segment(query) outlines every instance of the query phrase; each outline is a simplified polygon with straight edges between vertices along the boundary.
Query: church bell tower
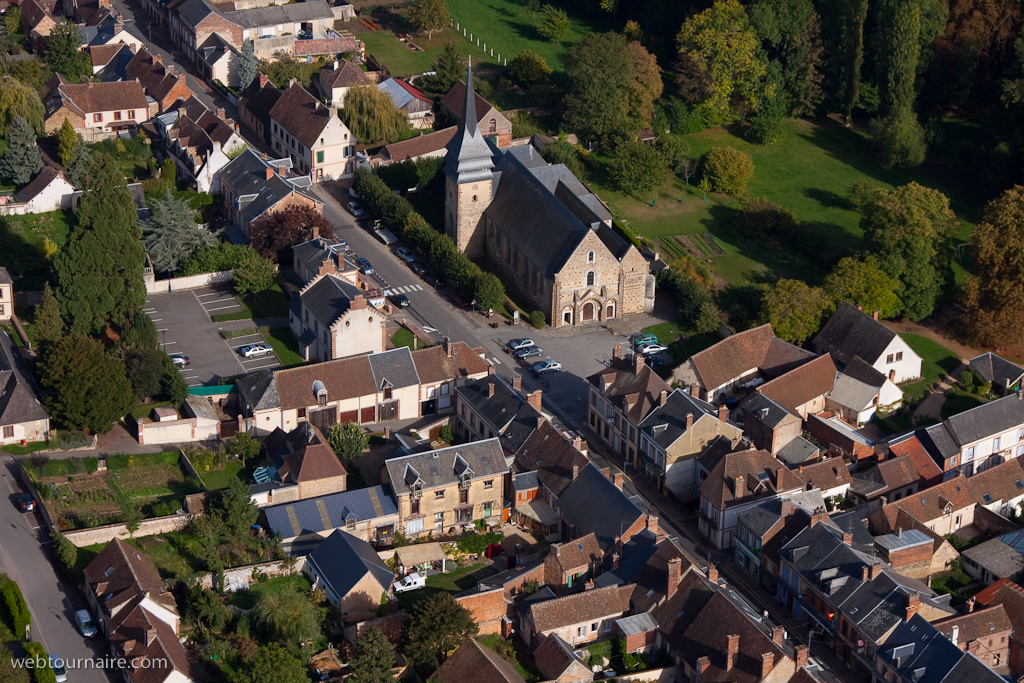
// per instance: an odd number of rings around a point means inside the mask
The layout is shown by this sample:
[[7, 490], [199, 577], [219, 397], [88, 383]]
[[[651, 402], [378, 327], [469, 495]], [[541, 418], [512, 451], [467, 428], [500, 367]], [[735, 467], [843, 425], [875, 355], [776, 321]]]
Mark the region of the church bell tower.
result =
[[463, 116], [456, 134], [447, 146], [447, 153], [444, 171], [446, 177], [445, 230], [458, 249], [472, 259], [484, 256], [486, 251], [483, 213], [492, 199], [493, 181], [493, 152], [479, 130], [470, 59], [466, 83]]

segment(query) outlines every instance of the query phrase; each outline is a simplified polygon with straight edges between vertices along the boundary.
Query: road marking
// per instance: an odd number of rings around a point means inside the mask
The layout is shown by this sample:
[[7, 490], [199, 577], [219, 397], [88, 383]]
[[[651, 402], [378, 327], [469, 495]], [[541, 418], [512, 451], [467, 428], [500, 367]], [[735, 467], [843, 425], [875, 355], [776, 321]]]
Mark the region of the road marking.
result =
[[423, 289], [422, 285], [415, 285], [414, 287], [415, 291], [422, 291]]
[[496, 358], [489, 359], [492, 363], [500, 365], [502, 363], [499, 359], [495, 357]]
[[167, 345], [175, 344], [178, 342], [173, 341], [171, 342], [166, 342], [162, 343], [166, 346]]
[[161, 332], [163, 332], [168, 330], [170, 328], [163, 328], [156, 331]]
[[213, 308], [207, 308], [205, 312], [209, 312], [219, 310], [224, 310], [234, 308], [241, 308], [240, 304], [235, 304], [235, 305], [223, 307]]
[[196, 295], [198, 299], [199, 298], [210, 296], [221, 296], [226, 292], [220, 291], [215, 291], [213, 292], [212, 292], [200, 295]]
[[424, 326], [423, 325], [422, 329], [427, 332], [430, 333], [436, 333], [438, 330], [435, 328]]
[[152, 319], [152, 323], [153, 321], [154, 323], [160, 321], [162, 321], [162, 319]]
[[198, 384], [191, 384], [188, 386], [193, 387], [200, 387], [204, 385], [200, 383]]
[[220, 303], [228, 301], [234, 301], [237, 305], [237, 300], [233, 297], [228, 297], [210, 302], [204, 302], [203, 305], [206, 306], [212, 304]]
[[390, 296], [392, 292], [390, 292], [392, 291], [387, 289], [383, 291], [383, 295], [386, 296]]
[[151, 309], [144, 309], [144, 312], [148, 314], [149, 313], [156, 312], [157, 309], [153, 308], [149, 308]]
[[263, 366], [245, 368], [248, 370], [255, 370], [274, 367], [278, 367], [282, 364], [279, 362], [277, 362], [272, 364]]
[[187, 377], [183, 377], [183, 379], [187, 380], [192, 379], [196, 379], [199, 377], [197, 376], [191, 376]]

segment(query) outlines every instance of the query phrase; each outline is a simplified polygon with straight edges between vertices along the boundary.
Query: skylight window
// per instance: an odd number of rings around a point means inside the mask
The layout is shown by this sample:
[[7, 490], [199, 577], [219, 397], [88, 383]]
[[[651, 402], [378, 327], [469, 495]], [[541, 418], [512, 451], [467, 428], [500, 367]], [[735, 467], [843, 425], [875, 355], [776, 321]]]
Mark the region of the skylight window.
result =
[[984, 493], [983, 497], [986, 503], [991, 503], [992, 499], [989, 493]]
[[1024, 484], [1020, 479], [1016, 479], [1018, 480], [1015, 480], [1015, 484], [1018, 489], [1024, 488]]

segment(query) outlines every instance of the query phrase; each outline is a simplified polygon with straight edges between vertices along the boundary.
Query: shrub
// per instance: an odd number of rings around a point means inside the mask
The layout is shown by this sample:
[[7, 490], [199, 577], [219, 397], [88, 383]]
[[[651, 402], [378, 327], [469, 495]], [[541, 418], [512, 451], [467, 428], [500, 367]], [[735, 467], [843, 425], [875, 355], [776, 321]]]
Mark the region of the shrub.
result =
[[854, 209], [859, 211], [872, 201], [878, 188], [874, 186], [865, 178], [859, 178], [852, 183], [847, 187], [846, 194], [847, 199]]
[[85, 470], [87, 474], [92, 474], [96, 472], [98, 468], [98, 458], [93, 456], [87, 456], [82, 459], [82, 463]]
[[439, 435], [439, 439], [444, 442], [450, 444], [454, 444], [455, 442], [454, 430], [450, 424], [446, 424], [441, 427]]
[[[56, 679], [55, 672], [48, 666], [37, 668], [32, 668], [32, 679], [33, 683], [55, 683]], [[28, 642], [24, 643], [24, 657], [34, 659], [38, 658], [43, 661], [48, 660], [48, 656], [42, 644], [35, 642]]]
[[11, 617], [15, 636], [20, 638], [24, 636], [26, 629], [31, 623], [31, 615], [27, 604], [18, 585], [8, 577], [3, 576], [0, 588], [0, 594], [8, 613]]
[[531, 312], [529, 316], [530, 322], [536, 329], [543, 329], [546, 323], [546, 319], [545, 315], [542, 311], [536, 310]]
[[753, 159], [747, 154], [731, 147], [716, 147], [709, 150], [704, 157], [704, 177], [708, 179], [713, 191], [736, 195], [742, 194], [747, 185], [754, 175], [754, 166]]
[[118, 453], [107, 457], [107, 470], [114, 472], [124, 470], [131, 466], [132, 462], [131, 456], [125, 453]]
[[500, 543], [504, 536], [502, 532], [498, 531], [493, 531], [485, 534], [471, 534], [461, 537], [456, 541], [456, 545], [460, 552], [472, 554], [483, 554], [489, 545]]
[[746, 236], [754, 236], [769, 235], [787, 238], [800, 229], [800, 220], [796, 213], [786, 207], [782, 207], [762, 197], [758, 197], [743, 203], [743, 209], [738, 218], [736, 225], [738, 230]]
[[69, 570], [73, 570], [77, 561], [77, 547], [62, 534], [58, 531], [54, 533], [54, 547], [57, 555], [63, 565]]

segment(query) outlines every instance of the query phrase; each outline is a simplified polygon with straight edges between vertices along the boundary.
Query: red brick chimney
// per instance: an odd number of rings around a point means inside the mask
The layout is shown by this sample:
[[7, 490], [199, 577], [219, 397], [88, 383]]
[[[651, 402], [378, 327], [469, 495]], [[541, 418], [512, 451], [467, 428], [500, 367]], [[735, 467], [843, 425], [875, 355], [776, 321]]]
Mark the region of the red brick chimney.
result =
[[578, 450], [583, 451], [584, 441], [580, 435], [576, 435], [573, 440], [573, 446]]
[[579, 469], [580, 469], [578, 464], [574, 464], [572, 468], [572, 479], [574, 480], [578, 477], [579, 473]]
[[353, 297], [350, 303], [350, 310], [357, 310], [366, 309], [368, 304], [365, 297], [361, 295]]
[[620, 345], [614, 345], [612, 355], [613, 360], [620, 360], [622, 357], [622, 351]]
[[873, 313], [873, 319], [877, 321], [879, 318], [879, 312], [878, 310], [874, 310]]
[[269, 77], [261, 72], [259, 74], [258, 72], [259, 86], [261, 90], [269, 81]]
[[613, 482], [618, 489], [622, 490], [623, 486], [624, 476], [620, 470], [613, 475]]
[[865, 565], [861, 567], [861, 581], [864, 582], [868, 581], [870, 576], [870, 571], [869, 566]]
[[658, 534], [658, 528], [659, 520], [657, 516], [648, 515], [646, 521], [646, 526], [647, 530], [656, 535]]
[[633, 371], [635, 375], [638, 375], [642, 369], [646, 366], [645, 360], [643, 355], [639, 353], [634, 353], [633, 358]]
[[664, 390], [660, 392], [659, 401], [659, 406], [663, 406], [667, 403], [668, 391]]
[[512, 388], [516, 390], [521, 390], [522, 386], [522, 375], [518, 373], [514, 373], [511, 380]]
[[734, 496], [738, 498], [745, 493], [744, 489], [745, 479], [745, 475], [739, 475], [734, 478]]
[[216, 110], [216, 116], [220, 119], [222, 120], [226, 118], [226, 114], [225, 109], [222, 107]]
[[488, 385], [488, 398], [493, 397], [495, 392], [495, 382], [490, 382]]
[[542, 410], [542, 391], [538, 389], [532, 392], [527, 395], [527, 402], [537, 410], [540, 411]]
[[906, 608], [905, 620], [909, 621], [915, 613], [916, 615], [920, 608], [920, 597], [919, 593], [915, 592], [908, 597], [908, 605]]
[[967, 608], [967, 612], [969, 613], [973, 612], [975, 607], [976, 601], [974, 597], [968, 599], [966, 604]]
[[668, 560], [667, 573], [667, 577], [666, 598], [671, 598], [677, 590], [681, 577], [681, 568], [682, 560], [678, 557]]
[[488, 376], [496, 374], [495, 373], [496, 369], [494, 365], [489, 365], [487, 370], [487, 374]]
[[808, 646], [804, 644], [795, 646], [795, 662], [797, 670], [807, 666], [808, 656]]
[[879, 563], [871, 566], [870, 573], [869, 575], [872, 580], [878, 577], [882, 572], [884, 566], [880, 561]]
[[719, 578], [719, 574], [716, 565], [713, 563], [709, 563], [707, 570], [707, 577], [710, 582], [717, 584]]
[[774, 667], [774, 654], [770, 652], [762, 654], [761, 678], [762, 680], [768, 676]]
[[772, 628], [772, 641], [781, 646], [784, 644], [784, 637], [785, 631], [784, 627], [780, 625]]
[[727, 638], [726, 665], [726, 669], [727, 671], [732, 669], [739, 649], [739, 635], [729, 635]]
[[585, 591], [589, 591], [594, 589], [595, 585], [594, 581], [592, 580], [588, 580], [584, 585], [584, 587]]
[[155, 53], [153, 54], [152, 55], [152, 61], [153, 65], [162, 64], [162, 56], [159, 54]]
[[697, 660], [696, 668], [698, 673], [702, 673], [707, 670], [710, 665], [710, 661], [709, 657], [705, 656], [700, 656]]
[[727, 422], [728, 414], [728, 408], [724, 403], [718, 406], [718, 419], [722, 422]]
[[266, 170], [266, 180], [269, 180], [274, 174], [274, 169], [273, 167], [268, 165], [265, 170]]
[[812, 515], [810, 521], [809, 526], [813, 526], [819, 522], [823, 522], [828, 520], [828, 516], [825, 508], [817, 508]]
[[853, 536], [851, 531], [844, 531], [843, 533], [842, 540], [844, 544], [852, 546]]
[[693, 413], [687, 413], [686, 418], [685, 427], [687, 431], [693, 426]]
[[783, 499], [781, 502], [781, 509], [780, 514], [783, 521], [787, 520], [789, 516], [793, 513], [793, 507], [791, 499]]

